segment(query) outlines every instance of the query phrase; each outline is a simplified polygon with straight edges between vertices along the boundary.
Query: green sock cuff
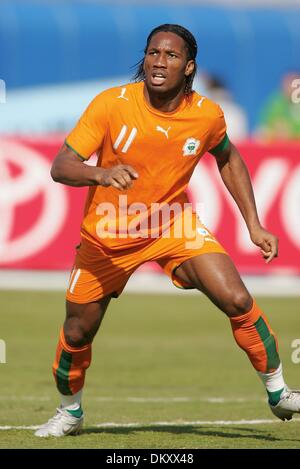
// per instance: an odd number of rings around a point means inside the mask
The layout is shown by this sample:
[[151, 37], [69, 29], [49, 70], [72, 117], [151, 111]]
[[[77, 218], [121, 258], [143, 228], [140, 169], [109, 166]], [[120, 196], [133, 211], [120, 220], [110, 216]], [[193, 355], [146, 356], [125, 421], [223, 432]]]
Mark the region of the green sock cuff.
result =
[[284, 390], [284, 388], [281, 389], [277, 391], [271, 392], [267, 391], [268, 396], [270, 405], [275, 406], [279, 403], [281, 395]]
[[74, 410], [65, 409], [69, 412], [67, 413], [69, 413], [73, 416], [77, 418], [80, 418], [83, 414], [83, 412], [81, 406], [78, 409]]

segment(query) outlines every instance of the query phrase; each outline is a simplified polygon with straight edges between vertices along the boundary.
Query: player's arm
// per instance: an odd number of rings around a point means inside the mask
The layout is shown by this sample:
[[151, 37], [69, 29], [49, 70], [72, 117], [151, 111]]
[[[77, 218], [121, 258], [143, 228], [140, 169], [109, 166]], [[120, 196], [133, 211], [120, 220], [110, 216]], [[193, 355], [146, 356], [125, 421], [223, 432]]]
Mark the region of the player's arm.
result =
[[236, 147], [230, 141], [225, 149], [221, 150], [214, 154], [222, 180], [238, 206], [247, 225], [252, 242], [261, 248], [261, 252], [267, 263], [271, 261], [273, 258], [278, 256], [278, 241], [277, 237], [270, 233], [262, 227], [259, 221], [251, 180], [246, 165]]
[[104, 168], [86, 165], [84, 162], [84, 158], [81, 157], [65, 144], [64, 144], [59, 151], [52, 165], [51, 172], [51, 176], [54, 181], [67, 185], [78, 187], [83, 186], [88, 186], [101, 185], [105, 187], [111, 186], [121, 190], [130, 188], [134, 179], [137, 179], [138, 175], [136, 171], [131, 166], [120, 164], [108, 169]]

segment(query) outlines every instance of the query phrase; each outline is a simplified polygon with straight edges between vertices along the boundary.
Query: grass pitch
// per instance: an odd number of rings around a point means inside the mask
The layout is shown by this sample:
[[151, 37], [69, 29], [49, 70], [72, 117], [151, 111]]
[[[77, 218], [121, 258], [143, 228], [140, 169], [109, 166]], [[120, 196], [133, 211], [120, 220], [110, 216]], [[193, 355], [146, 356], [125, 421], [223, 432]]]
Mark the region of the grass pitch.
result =
[[[87, 374], [83, 405], [86, 416], [84, 433], [77, 437], [37, 439], [32, 428], [14, 429], [19, 426], [29, 427], [41, 424], [54, 414], [58, 401], [51, 370], [59, 329], [64, 317], [64, 294], [59, 292], [11, 292], [0, 291], [0, 338], [6, 341], [7, 363], [0, 366], [0, 448], [231, 448], [300, 448], [300, 420], [284, 423], [276, 420], [268, 408], [263, 387], [245, 354], [235, 344], [227, 318], [202, 295], [123, 295], [119, 300], [112, 300], [103, 323], [93, 345], [93, 362]], [[299, 299], [258, 298], [258, 303], [265, 311], [278, 338], [286, 379], [290, 387], [300, 387], [300, 364], [294, 364], [291, 359], [293, 339], [300, 338], [299, 313]]]

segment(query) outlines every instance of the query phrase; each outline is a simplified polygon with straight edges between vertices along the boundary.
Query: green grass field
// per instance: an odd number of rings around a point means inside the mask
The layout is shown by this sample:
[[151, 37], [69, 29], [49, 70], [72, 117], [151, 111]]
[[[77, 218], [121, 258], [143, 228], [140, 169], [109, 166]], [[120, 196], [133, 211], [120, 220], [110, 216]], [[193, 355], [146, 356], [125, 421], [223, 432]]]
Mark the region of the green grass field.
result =
[[[0, 338], [5, 340], [7, 349], [7, 364], [0, 364], [0, 448], [240, 448], [300, 448], [300, 421], [277, 422], [267, 406], [263, 387], [245, 354], [235, 344], [227, 318], [202, 296], [186, 295], [123, 295], [120, 299], [112, 301], [100, 330], [94, 342], [92, 367], [88, 370], [84, 395], [85, 427], [82, 436], [40, 439], [34, 437], [32, 429], [13, 429], [9, 427], [39, 425], [53, 415], [58, 401], [51, 370], [59, 328], [64, 317], [64, 294], [60, 292], [10, 292], [0, 291], [1, 324]], [[292, 387], [300, 386], [300, 364], [293, 364], [291, 358], [291, 341], [300, 337], [299, 316], [299, 299], [258, 298], [258, 303], [265, 310], [278, 337], [287, 382]], [[248, 421], [268, 421], [254, 424]]]

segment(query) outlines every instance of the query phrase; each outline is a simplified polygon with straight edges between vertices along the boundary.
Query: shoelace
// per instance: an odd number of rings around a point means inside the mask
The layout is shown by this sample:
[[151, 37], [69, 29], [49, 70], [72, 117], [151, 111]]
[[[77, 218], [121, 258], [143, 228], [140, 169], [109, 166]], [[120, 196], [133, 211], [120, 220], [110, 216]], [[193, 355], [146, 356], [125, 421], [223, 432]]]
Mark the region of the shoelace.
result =
[[285, 393], [287, 394], [283, 396], [283, 399], [286, 400], [288, 399], [293, 400], [300, 400], [300, 391], [296, 390], [292, 391], [293, 390], [290, 390]]
[[49, 426], [53, 427], [55, 425], [56, 421], [60, 419], [63, 412], [62, 411], [60, 408], [56, 408], [57, 413], [56, 414], [56, 415], [49, 419], [47, 423], [43, 426]]

